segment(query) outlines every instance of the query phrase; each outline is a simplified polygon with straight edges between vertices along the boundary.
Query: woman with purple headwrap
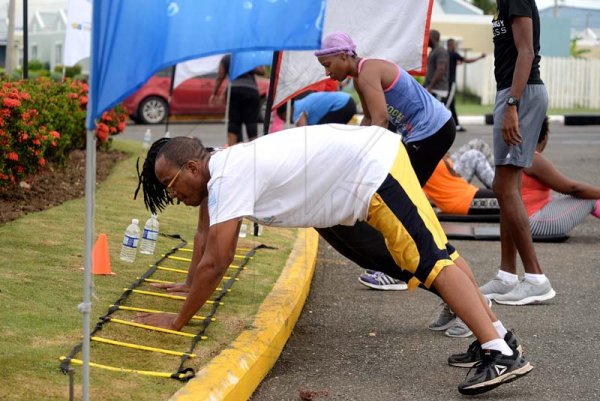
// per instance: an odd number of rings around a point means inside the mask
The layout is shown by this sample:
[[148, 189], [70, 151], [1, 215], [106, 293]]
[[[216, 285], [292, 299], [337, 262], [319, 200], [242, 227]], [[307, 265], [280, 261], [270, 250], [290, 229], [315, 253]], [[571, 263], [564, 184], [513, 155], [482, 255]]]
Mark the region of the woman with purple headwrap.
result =
[[[455, 138], [456, 128], [450, 112], [409, 74], [399, 66], [386, 60], [376, 59], [364, 59], [357, 56], [355, 44], [347, 33], [336, 31], [325, 36], [322, 43], [322, 48], [314, 53], [330, 78], [342, 81], [350, 75], [361, 100], [364, 116], [361, 125], [377, 125], [394, 130], [401, 135], [411, 162], [422, 187], [433, 173], [438, 163], [450, 148]], [[317, 231], [339, 252], [367, 270], [358, 280], [362, 284], [374, 289], [389, 290], [403, 290], [407, 288], [396, 273], [390, 277], [389, 272], [393, 270], [384, 239], [368, 225], [359, 223], [351, 227], [337, 226]], [[467, 336], [472, 333], [461, 321], [444, 321], [443, 329], [458, 331], [460, 336]], [[373, 262], [373, 255], [378, 255], [377, 261], [381, 265], [369, 264], [364, 255], [370, 255]], [[460, 257], [455, 263], [470, 271], [468, 264]], [[446, 244], [451, 254], [454, 248], [451, 244]], [[439, 317], [435, 317], [434, 322], [439, 321]]]

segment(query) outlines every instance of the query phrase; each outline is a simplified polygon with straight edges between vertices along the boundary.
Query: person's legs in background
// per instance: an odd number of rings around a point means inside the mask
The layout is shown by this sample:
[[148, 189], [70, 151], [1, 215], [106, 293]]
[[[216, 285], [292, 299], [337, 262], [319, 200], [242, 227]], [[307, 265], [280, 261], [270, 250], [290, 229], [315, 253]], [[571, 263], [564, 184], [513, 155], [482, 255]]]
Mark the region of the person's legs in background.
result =
[[[522, 305], [545, 301], [553, 298], [555, 293], [548, 279], [544, 274], [538, 261], [532, 239], [529, 221], [521, 196], [521, 180], [523, 167], [530, 166], [537, 141], [547, 108], [547, 93], [544, 85], [528, 85], [523, 93], [519, 110], [519, 129], [522, 140], [518, 145], [510, 146], [504, 142], [502, 127], [509, 89], [504, 90], [497, 93], [494, 115], [494, 155], [496, 170], [493, 186], [500, 208], [501, 259], [500, 270], [494, 279], [480, 287], [483, 294], [503, 304]], [[525, 270], [525, 277], [520, 282], [516, 271], [517, 252], [520, 257]]]
[[476, 177], [484, 184], [486, 188], [491, 189], [495, 173], [492, 165], [490, 165], [485, 155], [478, 150], [472, 149], [463, 153], [453, 164], [453, 169], [464, 178], [467, 182], [471, 182], [474, 177]]
[[227, 144], [230, 146], [243, 141], [242, 130], [242, 115], [243, 99], [239, 89], [241, 88], [232, 87], [230, 93], [229, 103], [228, 126]]
[[256, 139], [258, 134], [258, 121], [260, 105], [260, 96], [258, 90], [251, 88], [241, 88], [242, 103], [241, 112], [241, 122], [245, 125], [248, 138], [249, 141]]

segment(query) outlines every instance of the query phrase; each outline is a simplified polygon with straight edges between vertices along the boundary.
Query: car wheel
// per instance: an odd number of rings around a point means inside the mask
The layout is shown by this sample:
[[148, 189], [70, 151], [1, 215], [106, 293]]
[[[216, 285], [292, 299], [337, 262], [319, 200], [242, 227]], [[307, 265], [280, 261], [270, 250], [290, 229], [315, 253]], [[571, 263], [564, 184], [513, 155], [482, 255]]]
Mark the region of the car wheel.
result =
[[259, 103], [259, 110], [258, 121], [262, 123], [265, 119], [265, 115], [267, 114], [266, 107], [266, 97], [261, 97]]
[[138, 110], [138, 116], [141, 123], [148, 124], [157, 124], [163, 122], [167, 116], [168, 112], [168, 107], [167, 103], [164, 99], [154, 96], [146, 98], [140, 103]]

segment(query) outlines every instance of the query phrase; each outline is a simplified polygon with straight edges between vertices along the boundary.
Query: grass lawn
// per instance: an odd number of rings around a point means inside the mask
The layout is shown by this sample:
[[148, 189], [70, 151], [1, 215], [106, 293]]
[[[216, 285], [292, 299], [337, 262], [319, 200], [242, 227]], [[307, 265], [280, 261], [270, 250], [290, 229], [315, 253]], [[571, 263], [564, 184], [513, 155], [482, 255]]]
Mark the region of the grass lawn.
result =
[[[468, 115], [473, 115], [482, 116], [493, 112], [493, 105], [484, 106], [479, 104], [473, 103], [464, 103], [460, 101], [460, 94], [459, 99], [456, 104], [456, 109], [460, 119], [461, 115], [467, 116]], [[570, 109], [554, 109], [550, 108], [547, 113], [549, 115], [580, 114], [597, 113], [597, 110], [585, 109], [578, 108]]]
[[[82, 316], [76, 308], [82, 301], [82, 263], [84, 228], [84, 199], [76, 199], [40, 213], [32, 213], [0, 227], [0, 302], [3, 306], [0, 315], [0, 358], [3, 368], [0, 384], [0, 400], [68, 400], [68, 377], [60, 373], [58, 357], [68, 354], [81, 339]], [[141, 199], [133, 201], [133, 192], [137, 184], [134, 159], [143, 153], [139, 143], [117, 140], [113, 147], [130, 153], [131, 157], [117, 165], [107, 180], [97, 186], [96, 199], [95, 234], [107, 233], [113, 276], [94, 276], [92, 325], [122, 293], [124, 289], [164, 253], [180, 242], [160, 236], [155, 255], [149, 256], [138, 254], [134, 264], [119, 261], [120, 244], [124, 230], [132, 218], [138, 218], [141, 226], [149, 216]], [[277, 247], [277, 250], [259, 250], [228, 294], [206, 333], [208, 340], [200, 342], [196, 348], [197, 357], [187, 365], [197, 369], [211, 359], [253, 321], [253, 316], [279, 275], [291, 250], [297, 231], [265, 228], [262, 237], [247, 236], [239, 245], [249, 247], [262, 243]], [[155, 400], [166, 399], [183, 385], [179, 381], [91, 368], [91, 398], [97, 400]], [[179, 357], [92, 343], [92, 361], [131, 369], [174, 372], [179, 364]], [[191, 340], [110, 323], [98, 334], [103, 337], [168, 349], [187, 350]], [[198, 215], [196, 209], [180, 205], [170, 207], [159, 217], [161, 233], [179, 233], [191, 245]], [[125, 305], [172, 311], [179, 309], [181, 301], [135, 295], [130, 297]], [[184, 276], [173, 273], [157, 272], [152, 278], [180, 282]], [[76, 399], [81, 397], [81, 368], [75, 365]], [[115, 316], [129, 321], [134, 312], [119, 311]], [[187, 269], [188, 263], [169, 261], [171, 267]], [[198, 330], [200, 324], [196, 323], [184, 330], [192, 333]], [[205, 307], [198, 314], [206, 314]]]

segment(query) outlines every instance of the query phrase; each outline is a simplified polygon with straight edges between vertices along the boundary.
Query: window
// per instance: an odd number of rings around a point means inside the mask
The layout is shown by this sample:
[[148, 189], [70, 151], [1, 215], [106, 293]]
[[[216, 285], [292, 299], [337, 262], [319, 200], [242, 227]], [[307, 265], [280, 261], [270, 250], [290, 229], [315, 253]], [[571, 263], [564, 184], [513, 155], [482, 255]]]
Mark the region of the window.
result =
[[63, 56], [63, 44], [61, 43], [57, 43], [55, 44], [54, 61], [54, 66], [62, 64]]

